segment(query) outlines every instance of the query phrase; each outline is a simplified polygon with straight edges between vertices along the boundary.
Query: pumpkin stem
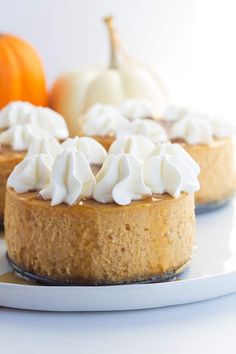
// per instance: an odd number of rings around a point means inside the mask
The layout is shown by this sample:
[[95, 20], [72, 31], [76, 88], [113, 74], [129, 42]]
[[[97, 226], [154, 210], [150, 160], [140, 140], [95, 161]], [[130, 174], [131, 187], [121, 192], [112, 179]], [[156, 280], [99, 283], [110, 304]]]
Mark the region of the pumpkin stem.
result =
[[117, 35], [117, 33], [113, 25], [113, 18], [112, 16], [108, 16], [104, 18], [104, 22], [106, 25], [108, 30], [110, 41], [110, 68], [115, 69], [117, 69], [118, 66], [117, 49], [119, 46], [119, 39]]

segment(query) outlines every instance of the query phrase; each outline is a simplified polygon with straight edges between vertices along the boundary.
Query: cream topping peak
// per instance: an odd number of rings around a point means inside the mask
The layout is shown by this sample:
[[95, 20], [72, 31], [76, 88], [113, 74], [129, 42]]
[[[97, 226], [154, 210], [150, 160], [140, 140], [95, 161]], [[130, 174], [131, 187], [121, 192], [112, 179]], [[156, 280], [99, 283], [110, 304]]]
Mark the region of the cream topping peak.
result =
[[11, 187], [18, 193], [22, 193], [30, 191], [35, 191], [39, 190], [45, 186], [49, 182], [51, 170], [53, 162], [53, 158], [51, 156], [44, 154], [40, 154], [38, 155], [34, 155], [27, 157], [21, 162], [16, 166], [8, 178], [7, 185]]
[[94, 135], [105, 136], [116, 135], [117, 131], [121, 129], [126, 129], [128, 124], [128, 120], [114, 107], [110, 105], [95, 104], [97, 105], [92, 106], [88, 112], [87, 112], [83, 118], [82, 127], [83, 133], [90, 136]]
[[151, 191], [145, 184], [143, 178], [143, 170], [141, 161], [131, 154], [120, 154], [118, 155], [112, 155], [108, 156], [96, 178], [96, 185], [94, 190], [93, 197], [96, 201], [103, 203], [109, 203], [114, 202], [120, 205], [127, 205], [133, 200], [139, 200], [148, 195], [151, 195]]
[[15, 125], [8, 129], [0, 133], [0, 144], [7, 145], [11, 146], [13, 150], [21, 151], [26, 150], [27, 150], [31, 142], [35, 139], [39, 139], [50, 136], [49, 132], [37, 126], [30, 124], [23, 124], [19, 125]]
[[150, 189], [154, 193], [162, 194], [166, 192], [177, 199], [180, 196], [181, 192], [192, 193], [200, 189], [197, 177], [200, 172], [200, 168], [187, 152], [178, 144], [163, 144], [158, 144], [152, 152], [149, 158], [144, 163], [144, 179], [145, 183]]
[[150, 118], [154, 117], [154, 110], [152, 104], [152, 103], [147, 100], [143, 99], [128, 99], [120, 104], [118, 107], [119, 110], [127, 119], [132, 120], [139, 119]]
[[64, 203], [71, 205], [76, 204], [80, 198], [84, 197], [88, 198], [92, 197], [94, 187], [95, 183], [95, 178], [92, 172], [88, 161], [85, 157], [83, 153], [73, 150], [64, 149], [57, 157], [54, 162], [52, 169], [50, 181], [46, 187], [39, 192], [43, 199], [51, 199], [51, 205], [54, 206], [59, 204]]
[[67, 149], [79, 151], [83, 153], [88, 160], [90, 164], [101, 164], [105, 161], [107, 154], [107, 153], [103, 146], [100, 144], [94, 139], [90, 137], [76, 137], [74, 138], [69, 138], [61, 145], [63, 149]]
[[124, 129], [120, 129], [117, 134], [117, 138], [122, 137], [133, 135], [140, 135], [145, 137], [149, 139], [155, 143], [166, 141], [167, 141], [167, 136], [165, 131], [163, 127], [159, 124], [153, 120], [149, 119], [144, 119], [140, 120], [135, 120], [130, 122], [128, 126]]
[[109, 150], [109, 154], [131, 154], [143, 160], [147, 158], [150, 154], [153, 149], [154, 149], [155, 145], [152, 141], [140, 135], [133, 135], [131, 136], [119, 138], [113, 142]]

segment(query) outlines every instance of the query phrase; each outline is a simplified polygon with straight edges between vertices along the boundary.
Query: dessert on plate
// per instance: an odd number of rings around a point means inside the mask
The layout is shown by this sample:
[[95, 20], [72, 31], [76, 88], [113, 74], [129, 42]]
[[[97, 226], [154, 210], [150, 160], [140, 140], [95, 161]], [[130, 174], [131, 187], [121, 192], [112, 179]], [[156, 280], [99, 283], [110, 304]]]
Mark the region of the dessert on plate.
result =
[[[129, 118], [123, 115], [117, 107], [109, 105], [96, 104], [90, 108], [88, 112], [84, 116], [79, 119], [79, 135], [84, 136], [84, 135], [93, 137], [95, 139], [100, 143], [108, 150], [111, 145], [117, 137], [122, 137], [132, 135], [142, 135], [150, 139], [155, 142], [167, 141], [167, 137], [164, 129], [155, 121], [146, 117], [141, 118], [140, 113], [138, 118], [130, 118], [131, 116], [129, 111]], [[139, 101], [135, 100], [131, 100], [133, 106], [137, 105]]]
[[189, 114], [174, 123], [171, 129], [170, 135], [172, 142], [178, 142], [192, 157], [200, 166], [201, 172], [199, 177], [200, 189], [196, 194], [196, 204], [200, 206], [202, 205], [209, 204], [213, 207], [223, 204], [229, 198], [233, 195], [236, 189], [236, 177], [235, 154], [235, 144], [234, 137], [236, 133], [236, 128], [232, 123], [219, 116], [214, 117], [198, 114]]
[[75, 149], [64, 149], [54, 158], [48, 154], [34, 154], [25, 158], [14, 170], [9, 178], [6, 196], [5, 227], [5, 237], [10, 261], [19, 271], [43, 282], [51, 282], [55, 284], [83, 284], [92, 285], [132, 283], [132, 282], [164, 279], [181, 271], [190, 260], [195, 232], [194, 193], [199, 187], [198, 179], [199, 167], [187, 153], [177, 144], [163, 144], [156, 145], [147, 158], [143, 160], [130, 153], [112, 153], [108, 155], [95, 179], [87, 158], [83, 153]]
[[11, 103], [1, 110], [0, 115], [0, 184], [0, 221], [3, 222], [5, 195], [5, 188], [7, 179], [14, 167], [23, 159], [32, 140], [53, 136], [60, 141], [68, 137], [68, 130], [62, 117], [57, 113], [47, 108], [40, 107], [36, 107], [31, 104], [26, 102], [17, 101]]

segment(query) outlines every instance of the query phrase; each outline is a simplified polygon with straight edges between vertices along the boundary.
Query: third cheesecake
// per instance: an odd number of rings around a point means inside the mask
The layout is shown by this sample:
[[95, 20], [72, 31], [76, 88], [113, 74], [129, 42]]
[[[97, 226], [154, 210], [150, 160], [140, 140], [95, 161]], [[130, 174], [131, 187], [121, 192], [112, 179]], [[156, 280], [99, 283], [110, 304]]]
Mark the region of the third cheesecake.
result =
[[199, 177], [200, 189], [196, 194], [196, 202], [198, 205], [213, 204], [217, 205], [223, 202], [229, 198], [235, 193], [236, 187], [235, 142], [235, 137], [236, 130], [234, 125], [220, 117], [210, 117], [199, 114], [189, 114], [174, 123], [171, 128], [170, 135], [172, 142], [178, 142], [192, 157], [200, 166], [201, 172]]

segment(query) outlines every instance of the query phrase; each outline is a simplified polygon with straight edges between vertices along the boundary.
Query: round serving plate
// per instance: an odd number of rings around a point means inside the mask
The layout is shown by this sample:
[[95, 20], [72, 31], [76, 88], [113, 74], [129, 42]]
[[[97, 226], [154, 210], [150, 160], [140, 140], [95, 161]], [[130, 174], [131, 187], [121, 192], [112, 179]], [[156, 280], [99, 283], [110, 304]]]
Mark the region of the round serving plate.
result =
[[50, 286], [33, 284], [13, 276], [12, 270], [7, 261], [4, 239], [0, 238], [0, 306], [34, 310], [57, 311], [103, 311], [145, 309], [181, 304], [199, 301], [217, 297], [236, 291], [236, 200], [233, 200], [222, 208], [211, 213], [197, 216], [197, 233], [192, 262], [185, 271], [174, 279], [167, 282], [157, 283], [108, 286]]
[[223, 207], [224, 206], [230, 202], [233, 197], [232, 196], [227, 198], [226, 198], [216, 202], [214, 202], [203, 204], [197, 204], [195, 210], [195, 211], [197, 215], [200, 214], [211, 212]]

